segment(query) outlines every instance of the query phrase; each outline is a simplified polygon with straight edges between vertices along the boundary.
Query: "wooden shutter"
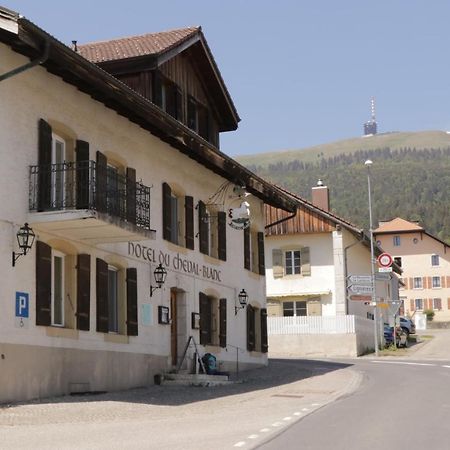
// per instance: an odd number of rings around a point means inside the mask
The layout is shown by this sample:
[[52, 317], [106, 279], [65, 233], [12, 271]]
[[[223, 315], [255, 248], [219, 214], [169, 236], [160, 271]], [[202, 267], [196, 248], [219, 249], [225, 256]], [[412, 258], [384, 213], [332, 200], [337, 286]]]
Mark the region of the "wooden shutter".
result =
[[264, 242], [264, 233], [262, 232], [258, 232], [257, 236], [258, 248], [258, 260], [259, 274], [265, 276], [265, 263]]
[[244, 268], [250, 270], [251, 270], [250, 246], [250, 229], [249, 227], [243, 230], [244, 236]]
[[220, 260], [226, 261], [227, 257], [226, 234], [226, 212], [222, 211], [218, 211], [218, 256]]
[[219, 339], [220, 347], [225, 348], [227, 344], [227, 301], [225, 298], [221, 298], [219, 302], [219, 324], [220, 322], [219, 331]]
[[131, 223], [136, 224], [136, 169], [129, 167], [127, 167], [126, 172], [126, 203], [127, 217], [127, 221]]
[[414, 299], [410, 299], [410, 311], [414, 311], [415, 309], [415, 303]]
[[38, 126], [38, 163], [39, 167], [38, 176], [38, 211], [43, 211], [48, 210], [51, 206], [51, 174], [52, 152], [52, 130], [50, 125], [44, 120], [40, 118]]
[[109, 331], [108, 308], [108, 264], [104, 261], [97, 257], [96, 262], [96, 313], [97, 331], [100, 332], [106, 333]]
[[311, 276], [310, 252], [310, 247], [302, 247], [300, 251], [301, 263], [301, 274], [304, 276]]
[[194, 250], [194, 202], [192, 196], [185, 196], [185, 242], [186, 248]]
[[211, 320], [212, 322], [211, 313], [211, 303], [205, 293], [199, 292], [199, 301], [200, 323], [200, 345], [206, 345], [211, 343]]
[[283, 277], [284, 272], [283, 265], [283, 253], [281, 249], [273, 249], [272, 252], [272, 258], [273, 276], [274, 278], [278, 278]]
[[107, 159], [105, 155], [98, 150], [96, 153], [96, 207], [97, 211], [102, 212], [107, 212]]
[[157, 106], [162, 107], [162, 78], [160, 73], [158, 70], [154, 70], [152, 74], [152, 100]]
[[126, 272], [127, 290], [127, 335], [132, 336], [138, 336], [138, 316], [137, 283], [137, 268], [128, 268]]
[[47, 326], [51, 325], [51, 289], [52, 267], [51, 247], [43, 242], [37, 240], [36, 245], [36, 325], [40, 325]]
[[181, 122], [183, 122], [183, 94], [180, 88], [176, 87], [176, 119], [180, 121]]
[[90, 262], [90, 254], [79, 254], [77, 257], [77, 311], [76, 315], [77, 329], [87, 331], [90, 329], [90, 272], [91, 267]]
[[255, 348], [255, 316], [254, 309], [251, 305], [247, 305], [247, 350], [252, 352]]
[[78, 139], [76, 142], [76, 209], [85, 209], [89, 208], [90, 177], [89, 174], [89, 143]]
[[171, 190], [170, 185], [164, 182], [162, 185], [163, 217], [163, 239], [170, 241], [172, 232], [172, 224], [171, 201]]
[[198, 204], [198, 208], [199, 216], [198, 214], [199, 228], [199, 242], [200, 252], [204, 254], [208, 255], [209, 246], [208, 225], [205, 219], [207, 218], [206, 205], [200, 200]]
[[267, 353], [268, 351], [268, 343], [267, 322], [267, 310], [266, 308], [262, 308], [260, 312], [261, 316], [260, 315], [261, 321], [261, 352], [263, 353]]

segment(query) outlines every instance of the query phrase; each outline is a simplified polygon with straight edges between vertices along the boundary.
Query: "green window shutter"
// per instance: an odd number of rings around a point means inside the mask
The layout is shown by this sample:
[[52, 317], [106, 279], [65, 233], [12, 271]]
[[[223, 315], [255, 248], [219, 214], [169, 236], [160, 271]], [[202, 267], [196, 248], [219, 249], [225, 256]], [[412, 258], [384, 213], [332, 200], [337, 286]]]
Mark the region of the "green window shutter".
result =
[[85, 209], [89, 208], [90, 177], [89, 170], [89, 143], [78, 139], [76, 142], [76, 209]]
[[227, 344], [227, 301], [225, 298], [221, 298], [219, 302], [219, 322], [220, 320], [219, 339], [220, 347], [225, 348]]
[[218, 256], [220, 260], [226, 261], [227, 257], [226, 234], [226, 212], [222, 211], [218, 211]]
[[207, 216], [206, 207], [203, 201], [199, 201], [198, 205], [198, 209], [199, 235], [199, 242], [200, 252], [204, 254], [208, 255], [209, 251], [208, 223], [205, 220]]
[[186, 236], [185, 237], [186, 241], [185, 244], [188, 249], [194, 250], [194, 201], [192, 196], [185, 196], [185, 232]]
[[199, 302], [200, 324], [200, 345], [206, 345], [211, 343], [211, 303], [205, 293], [199, 292]]
[[304, 247], [300, 249], [301, 267], [301, 274], [304, 276], [311, 276], [310, 252], [310, 247]]
[[138, 336], [138, 310], [137, 287], [137, 268], [128, 268], [126, 272], [127, 292], [127, 335], [132, 336]]
[[255, 313], [254, 309], [251, 305], [247, 305], [247, 350], [252, 352], [255, 348]]
[[171, 201], [171, 190], [170, 185], [164, 182], [162, 185], [163, 217], [163, 239], [170, 241], [172, 233], [172, 224]]
[[36, 245], [36, 325], [50, 326], [51, 322], [51, 288], [52, 266], [51, 247], [43, 242], [37, 240]]
[[102, 212], [107, 212], [107, 159], [105, 155], [98, 150], [96, 154], [96, 207], [97, 211]]
[[38, 126], [38, 163], [39, 167], [38, 178], [38, 211], [43, 211], [48, 210], [51, 206], [51, 179], [52, 171], [51, 173], [52, 153], [52, 130], [50, 125], [44, 120], [40, 118]]
[[244, 268], [250, 270], [251, 270], [250, 248], [250, 228], [248, 227], [243, 230], [244, 236]]
[[108, 298], [108, 264], [104, 261], [97, 257], [96, 262], [96, 313], [97, 331], [99, 332], [108, 333], [109, 329]]
[[265, 276], [265, 263], [264, 242], [264, 233], [262, 232], [258, 232], [257, 236], [258, 248], [258, 260], [259, 274]]
[[90, 329], [90, 274], [91, 270], [90, 263], [90, 254], [79, 254], [77, 257], [77, 311], [76, 315], [77, 329], [87, 331]]
[[283, 253], [281, 249], [273, 249], [272, 252], [272, 260], [273, 276], [274, 278], [278, 278], [283, 277], [284, 272], [283, 265]]
[[261, 324], [260, 323], [261, 331], [261, 352], [263, 353], [267, 353], [268, 351], [268, 343], [267, 322], [267, 310], [266, 308], [262, 308], [260, 312]]
[[131, 223], [136, 224], [136, 170], [133, 168], [127, 166], [126, 173], [126, 205], [127, 221]]

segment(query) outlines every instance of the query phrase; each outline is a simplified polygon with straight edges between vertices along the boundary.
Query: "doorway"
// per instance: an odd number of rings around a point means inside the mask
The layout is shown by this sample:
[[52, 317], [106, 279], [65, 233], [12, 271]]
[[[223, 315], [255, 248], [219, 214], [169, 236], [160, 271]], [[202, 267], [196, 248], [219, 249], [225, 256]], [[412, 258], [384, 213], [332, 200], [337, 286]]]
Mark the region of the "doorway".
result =
[[177, 292], [172, 289], [170, 298], [171, 322], [171, 349], [172, 365], [175, 366], [177, 365], [178, 355], [178, 322], [177, 299]]

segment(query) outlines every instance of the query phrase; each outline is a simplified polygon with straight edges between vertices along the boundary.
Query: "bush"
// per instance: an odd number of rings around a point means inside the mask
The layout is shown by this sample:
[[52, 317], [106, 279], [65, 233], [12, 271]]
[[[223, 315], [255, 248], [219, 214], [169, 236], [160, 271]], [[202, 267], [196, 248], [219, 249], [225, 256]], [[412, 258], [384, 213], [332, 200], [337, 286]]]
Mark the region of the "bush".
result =
[[432, 309], [427, 309], [423, 311], [427, 318], [427, 321], [432, 321], [434, 317], [435, 313]]

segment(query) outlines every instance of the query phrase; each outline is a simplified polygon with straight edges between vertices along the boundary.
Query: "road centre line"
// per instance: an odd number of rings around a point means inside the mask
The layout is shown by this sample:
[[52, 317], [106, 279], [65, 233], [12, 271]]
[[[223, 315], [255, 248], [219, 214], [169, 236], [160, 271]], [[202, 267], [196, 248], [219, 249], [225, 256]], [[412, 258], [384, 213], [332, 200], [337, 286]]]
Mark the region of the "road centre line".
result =
[[450, 368], [450, 365], [442, 365], [443, 368]]
[[409, 365], [424, 366], [436, 366], [436, 364], [428, 363], [419, 363], [411, 362], [393, 361], [380, 361], [374, 360], [376, 361], [371, 361], [372, 363], [391, 364]]
[[241, 441], [239, 442], [235, 444], [234, 443], [234, 447], [241, 447], [245, 445], [246, 443], [245, 441]]
[[249, 439], [257, 439], [259, 436], [256, 434], [251, 434], [253, 435], [249, 435], [248, 438]]

